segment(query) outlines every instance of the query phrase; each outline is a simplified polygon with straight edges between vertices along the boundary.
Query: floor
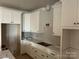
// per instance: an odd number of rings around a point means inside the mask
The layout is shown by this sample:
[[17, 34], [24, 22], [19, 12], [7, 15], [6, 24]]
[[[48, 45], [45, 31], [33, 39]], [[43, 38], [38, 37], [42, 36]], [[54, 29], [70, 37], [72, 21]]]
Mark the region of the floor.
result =
[[15, 58], [18, 59], [34, 59], [32, 58], [28, 55], [26, 54], [22, 54], [24, 55], [20, 55]]

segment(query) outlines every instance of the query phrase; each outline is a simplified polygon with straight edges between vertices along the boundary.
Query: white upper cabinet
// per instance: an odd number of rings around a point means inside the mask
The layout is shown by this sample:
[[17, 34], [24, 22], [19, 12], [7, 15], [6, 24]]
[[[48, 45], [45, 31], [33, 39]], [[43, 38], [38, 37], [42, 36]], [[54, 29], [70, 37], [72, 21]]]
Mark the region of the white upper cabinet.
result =
[[53, 33], [52, 28], [53, 30], [53, 10], [52, 7], [50, 11], [45, 10], [47, 9], [41, 9], [37, 11], [39, 11], [38, 15], [39, 19], [38, 17], [39, 25], [39, 32], [51, 34]]
[[77, 13], [78, 19], [77, 18], [79, 24], [79, 0], [77, 0], [78, 7], [77, 5], [78, 9], [77, 8], [78, 13], [77, 11], [78, 15]]
[[9, 23], [20, 24], [21, 22], [21, 11], [14, 10], [9, 8], [1, 7], [0, 8], [0, 19], [1, 23]]
[[53, 35], [60, 36], [61, 34], [61, 10], [62, 6], [61, 2], [57, 2], [54, 6], [53, 4]]
[[[52, 9], [50, 11], [42, 10], [42, 9], [37, 10], [30, 13], [30, 15], [28, 15], [28, 13], [25, 13], [26, 15], [25, 17], [27, 18], [23, 20], [24, 22], [23, 23], [27, 24], [27, 26], [24, 25], [23, 28], [25, 28], [25, 30], [23, 30], [29, 32], [30, 31], [30, 32], [36, 32], [36, 33], [39, 33], [40, 32], [40, 33], [46, 33], [47, 32], [47, 33], [51, 33], [54, 32], [52, 31], [53, 28], [52, 27], [54, 26], [52, 24], [53, 23], [53, 12]], [[27, 31], [27, 28], [29, 31]], [[25, 20], [27, 20], [26, 22]], [[29, 22], [27, 23], [27, 22]], [[28, 23], [30, 23], [28, 24]], [[28, 28], [28, 27], [30, 27]]]
[[6, 8], [0, 7], [0, 16], [1, 18], [0, 19], [1, 23], [11, 23], [11, 10], [10, 10]]
[[39, 32], [39, 15], [38, 17], [39, 13], [37, 10], [37, 12], [25, 13], [23, 16], [23, 32]]
[[31, 14], [29, 13], [25, 13], [23, 16], [23, 32], [30, 32], [31, 28], [30, 27], [30, 20]]
[[31, 25], [30, 29], [31, 27], [31, 32], [39, 32], [39, 13], [41, 12], [37, 11], [36, 12], [32, 12], [30, 22], [30, 27]]
[[13, 9], [11, 16], [11, 22], [15, 24], [21, 24], [21, 13], [23, 12], [19, 11], [14, 10], [16, 11], [14, 11]]
[[62, 26], [65, 26], [63, 27], [68, 26], [74, 27], [72, 26], [78, 26], [78, 0], [62, 0]]

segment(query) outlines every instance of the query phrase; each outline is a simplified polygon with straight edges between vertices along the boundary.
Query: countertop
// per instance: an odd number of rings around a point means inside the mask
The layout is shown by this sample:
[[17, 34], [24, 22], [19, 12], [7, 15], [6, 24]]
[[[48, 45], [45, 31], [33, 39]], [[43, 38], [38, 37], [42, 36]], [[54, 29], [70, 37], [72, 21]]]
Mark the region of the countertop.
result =
[[56, 51], [56, 47], [50, 46], [52, 47], [45, 47], [39, 44], [37, 44], [37, 42], [40, 42], [38, 41], [37, 40], [35, 44], [35, 40], [34, 42], [32, 41], [25, 40], [21, 40], [21, 42], [25, 42], [25, 44], [29, 45], [41, 50], [41, 51], [45, 52], [49, 54], [53, 53], [54, 54], [59, 53], [59, 51]]
[[[57, 51], [59, 54], [60, 48], [60, 46], [56, 45], [53, 44], [53, 43], [40, 40], [36, 39], [28, 40], [24, 39], [24, 41], [28, 41], [34, 43], [38, 45], [37, 43], [41, 42], [45, 42], [46, 43], [51, 44], [51, 46], [47, 46], [46, 48], [50, 48], [49, 49]], [[43, 45], [43, 47], [44, 47], [44, 46]]]
[[16, 59], [14, 57], [9, 50], [3, 50], [5, 51], [0, 51], [0, 59], [6, 59], [4, 58], [9, 59]]

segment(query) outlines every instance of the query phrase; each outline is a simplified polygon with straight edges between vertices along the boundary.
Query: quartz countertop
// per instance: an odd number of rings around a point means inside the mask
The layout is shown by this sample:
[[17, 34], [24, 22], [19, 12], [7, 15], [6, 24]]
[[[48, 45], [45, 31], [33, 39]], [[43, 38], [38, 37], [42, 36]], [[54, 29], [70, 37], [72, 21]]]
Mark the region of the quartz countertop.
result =
[[42, 51], [46, 53], [51, 54], [51, 53], [56, 54], [56, 51], [47, 47], [45, 47], [41, 45], [34, 42], [32, 42], [27, 40], [23, 40], [21, 41], [25, 42], [25, 44], [29, 45], [41, 50]]
[[16, 59], [14, 57], [9, 50], [3, 50], [5, 51], [0, 51], [0, 59]]
[[[46, 42], [41, 40], [35, 39], [28, 40], [24, 39], [24, 41], [28, 41], [33, 43], [37, 43], [36, 44], [40, 42], [44, 42], [52, 45], [50, 46], [45, 47], [48, 48], [52, 50], [54, 50], [58, 52], [60, 51], [60, 46], [56, 45], [54, 45], [54, 44], [50, 42]], [[39, 43], [38, 45], [40, 45]], [[43, 45], [43, 47], [44, 47], [44, 46]]]

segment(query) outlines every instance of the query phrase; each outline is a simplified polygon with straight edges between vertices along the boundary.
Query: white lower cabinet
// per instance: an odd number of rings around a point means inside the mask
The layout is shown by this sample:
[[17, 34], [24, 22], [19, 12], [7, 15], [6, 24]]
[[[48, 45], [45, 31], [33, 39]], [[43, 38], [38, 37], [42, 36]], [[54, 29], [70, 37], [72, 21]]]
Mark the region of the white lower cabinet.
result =
[[41, 56], [36, 55], [35, 54], [34, 59], [44, 59], [40, 57]]
[[25, 53], [26, 47], [25, 48], [25, 43], [22, 39], [21, 42], [21, 54]]
[[45, 59], [53, 59], [51, 58], [55, 59], [55, 56], [53, 55], [51, 55], [40, 50], [37, 50], [36, 56], [37, 54], [40, 58]]

